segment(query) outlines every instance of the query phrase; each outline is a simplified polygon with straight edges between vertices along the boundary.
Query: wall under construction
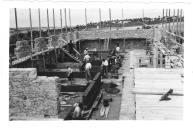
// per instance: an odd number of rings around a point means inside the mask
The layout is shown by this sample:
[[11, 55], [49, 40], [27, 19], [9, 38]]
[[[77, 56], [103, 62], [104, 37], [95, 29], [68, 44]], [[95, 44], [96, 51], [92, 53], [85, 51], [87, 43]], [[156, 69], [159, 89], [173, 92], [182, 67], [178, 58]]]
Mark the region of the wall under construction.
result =
[[37, 72], [35, 68], [23, 68], [25, 69], [17, 68], [11, 68], [9, 71], [9, 119], [12, 120], [19, 120], [24, 119], [22, 120], [33, 119], [43, 118], [46, 116], [57, 117], [58, 115], [58, 94], [59, 89], [57, 83], [58, 77], [49, 77], [43, 76], [39, 77], [37, 76]]

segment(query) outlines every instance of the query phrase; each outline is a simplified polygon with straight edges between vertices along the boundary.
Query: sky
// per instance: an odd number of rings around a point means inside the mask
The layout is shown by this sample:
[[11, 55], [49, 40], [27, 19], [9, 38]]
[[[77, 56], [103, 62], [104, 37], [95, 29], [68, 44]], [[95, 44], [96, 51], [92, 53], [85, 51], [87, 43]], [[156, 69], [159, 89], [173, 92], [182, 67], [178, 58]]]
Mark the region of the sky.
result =
[[[71, 25], [73, 26], [78, 25], [85, 24], [85, 9], [70, 9], [71, 15]], [[29, 9], [23, 8], [17, 8], [18, 27], [28, 27], [30, 26], [29, 15]], [[137, 9], [127, 9], [123, 8], [123, 17], [126, 18], [138, 18], [143, 16], [143, 10]], [[98, 22], [99, 20], [99, 9], [97, 8], [88, 8], [86, 12], [87, 12], [87, 23], [92, 22]], [[160, 9], [144, 9], [144, 16], [153, 18], [155, 17], [162, 16], [162, 10]], [[37, 8], [33, 8], [32, 10], [31, 8], [32, 21], [32, 25], [33, 27], [37, 27], [39, 24], [38, 10]], [[122, 17], [122, 8], [112, 8], [111, 11], [111, 19], [121, 19]], [[47, 27], [47, 12], [45, 8], [41, 8], [43, 9], [40, 9], [41, 21], [41, 26], [43, 27]], [[60, 27], [61, 26], [60, 19], [60, 9], [56, 8], [55, 10], [54, 8], [55, 14], [55, 23], [56, 27]], [[102, 21], [107, 20], [109, 20], [109, 8], [103, 9], [105, 8], [101, 9], [101, 19]], [[15, 19], [14, 8], [10, 9], [10, 27], [15, 28]], [[48, 9], [49, 11], [49, 19], [50, 25], [52, 28], [53, 24], [53, 9]], [[64, 9], [62, 9], [62, 16], [63, 21], [62, 23], [64, 27], [65, 25], [65, 23], [64, 16], [65, 18]], [[69, 9], [66, 9], [67, 17], [67, 24], [69, 27]], [[172, 15], [172, 10], [171, 13]]]

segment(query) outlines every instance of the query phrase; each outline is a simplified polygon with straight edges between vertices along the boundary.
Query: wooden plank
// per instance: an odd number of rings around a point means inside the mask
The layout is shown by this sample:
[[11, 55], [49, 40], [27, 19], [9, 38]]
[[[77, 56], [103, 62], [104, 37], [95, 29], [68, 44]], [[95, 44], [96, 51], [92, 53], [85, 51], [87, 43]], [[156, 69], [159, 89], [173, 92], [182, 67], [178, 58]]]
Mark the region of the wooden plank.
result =
[[164, 74], [182, 74], [183, 73], [183, 69], [171, 69], [159, 68], [153, 69], [155, 68], [135, 68], [135, 74], [139, 74], [137, 73], [142, 74], [150, 74], [154, 73], [159, 74], [163, 73]]
[[182, 78], [180, 74], [156, 74], [158, 73], [154, 74], [146, 74], [142, 73], [144, 74], [136, 73], [135, 75], [135, 79], [181, 79]]
[[183, 96], [170, 96], [171, 100], [167, 101], [159, 101], [160, 97], [159, 95], [138, 95], [137, 93], [136, 98], [136, 119], [141, 120], [141, 119], [150, 120], [165, 120], [170, 119], [175, 120], [182, 119], [183, 111]]
[[[162, 95], [168, 91], [170, 89], [168, 88], [169, 89], [164, 88], [162, 89], [158, 89], [152, 88], [154, 89], [150, 88], [135, 88], [131, 91], [136, 94], [151, 95]], [[183, 90], [174, 89], [173, 94], [171, 95], [179, 96], [183, 96]]]

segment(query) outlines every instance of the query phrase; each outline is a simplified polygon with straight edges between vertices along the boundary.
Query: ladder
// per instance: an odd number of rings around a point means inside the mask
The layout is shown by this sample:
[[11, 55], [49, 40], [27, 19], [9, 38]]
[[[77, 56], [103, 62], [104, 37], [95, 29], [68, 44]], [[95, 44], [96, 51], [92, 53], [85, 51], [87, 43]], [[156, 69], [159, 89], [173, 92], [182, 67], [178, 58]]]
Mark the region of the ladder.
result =
[[81, 64], [82, 64], [81, 60], [73, 55], [69, 53], [70, 52], [65, 49], [65, 48], [61, 48], [64, 53], [65, 53], [71, 58], [77, 62]]

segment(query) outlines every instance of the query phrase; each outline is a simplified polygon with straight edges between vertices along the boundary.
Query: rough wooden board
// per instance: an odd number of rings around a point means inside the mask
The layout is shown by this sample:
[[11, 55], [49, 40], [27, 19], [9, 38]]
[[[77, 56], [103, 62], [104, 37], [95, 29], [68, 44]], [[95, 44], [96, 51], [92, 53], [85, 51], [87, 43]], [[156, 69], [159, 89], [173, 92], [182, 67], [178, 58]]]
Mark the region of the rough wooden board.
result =
[[165, 74], [155, 73], [150, 74], [148, 73], [146, 74], [142, 73], [144, 74], [139, 73], [135, 73], [135, 79], [181, 79], [182, 78], [180, 74], [171, 74], [163, 73]]
[[[168, 91], [170, 89], [168, 88], [157, 89], [155, 88], [133, 88], [132, 92], [136, 94], [142, 94], [157, 95], [162, 95]], [[174, 89], [172, 96], [173, 95], [181, 95], [182, 97], [183, 93], [183, 90], [178, 89]]]
[[135, 68], [135, 73], [146, 74], [150, 74], [154, 73], [161, 74], [159, 73], [170, 74], [168, 73], [175, 74], [179, 74], [183, 73], [183, 69], [172, 69], [158, 68]]
[[136, 119], [139, 120], [175, 120], [182, 119], [183, 115], [183, 96], [170, 96], [171, 100], [167, 101], [159, 101], [160, 97], [159, 95], [136, 95]]

